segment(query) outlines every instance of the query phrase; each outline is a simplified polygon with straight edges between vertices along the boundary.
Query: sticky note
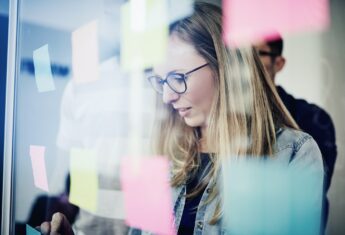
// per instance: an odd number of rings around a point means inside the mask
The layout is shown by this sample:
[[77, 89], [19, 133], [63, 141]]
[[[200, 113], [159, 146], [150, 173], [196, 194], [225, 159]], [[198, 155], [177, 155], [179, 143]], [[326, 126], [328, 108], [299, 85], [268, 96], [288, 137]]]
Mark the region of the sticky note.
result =
[[173, 213], [171, 189], [169, 184], [168, 175], [168, 162], [165, 158], [159, 157], [154, 157], [150, 158], [140, 158], [142, 159], [125, 158], [121, 166], [121, 184], [124, 195], [126, 223], [130, 226], [154, 233], [161, 234], [175, 234], [173, 219]]
[[33, 174], [34, 178], [34, 182], [35, 186], [45, 191], [49, 192], [48, 185], [45, 163], [45, 156], [44, 158], [45, 152], [45, 148], [46, 147], [42, 146], [31, 145], [30, 148], [30, 153], [29, 153], [31, 160]]
[[224, 178], [222, 188], [224, 201], [223, 202], [224, 220], [225, 227], [235, 234], [280, 234], [284, 235], [293, 234], [317, 234], [319, 230], [321, 212], [322, 178], [304, 168], [302, 169], [293, 169], [277, 162], [272, 162], [254, 159], [238, 162], [231, 162], [223, 168]]
[[222, 0], [224, 17], [223, 18], [223, 38], [226, 43], [231, 46], [239, 46], [258, 42], [273, 39], [277, 37], [277, 32], [283, 35], [297, 33], [305, 31], [319, 31], [324, 29], [328, 26], [330, 21], [329, 16], [329, 9], [328, 0], [243, 0]]
[[35, 229], [30, 226], [31, 225], [26, 224], [26, 235], [40, 235], [41, 233]]
[[133, 25], [132, 21], [136, 19], [137, 16], [130, 13], [136, 12], [131, 5], [132, 1], [125, 3], [121, 8], [121, 67], [126, 71], [138, 70], [150, 67], [163, 61], [165, 58], [168, 36], [167, 11], [167, 7], [166, 0], [145, 0], [145, 5], [146, 13], [141, 15], [143, 23], [138, 26]]
[[79, 28], [72, 33], [72, 58], [73, 78], [76, 83], [86, 83], [94, 81], [99, 79], [99, 59], [98, 36], [98, 25], [97, 21], [93, 21]]
[[98, 182], [97, 167], [97, 156], [93, 151], [85, 149], [81, 149], [73, 148], [70, 152], [70, 169], [71, 181], [69, 201], [71, 203], [91, 212], [95, 212], [97, 209]]
[[55, 90], [55, 86], [54, 82], [51, 68], [51, 64], [48, 47], [48, 44], [47, 44], [33, 51], [33, 58], [35, 73], [35, 79], [38, 91], [41, 92], [46, 92]]

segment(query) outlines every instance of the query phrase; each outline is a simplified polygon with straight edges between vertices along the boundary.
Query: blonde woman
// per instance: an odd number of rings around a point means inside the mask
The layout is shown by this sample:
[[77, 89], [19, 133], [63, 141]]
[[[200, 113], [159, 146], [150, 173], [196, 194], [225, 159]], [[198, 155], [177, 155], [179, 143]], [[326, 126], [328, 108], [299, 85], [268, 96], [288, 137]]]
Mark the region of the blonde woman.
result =
[[[236, 159], [246, 156], [273, 158], [286, 165], [298, 165], [303, 168], [312, 168], [321, 176], [319, 183], [322, 189], [323, 166], [320, 152], [314, 140], [308, 135], [300, 131], [278, 96], [272, 81], [268, 79], [258, 56], [253, 48], [227, 49], [222, 40], [221, 11], [218, 7], [203, 3], [195, 3], [195, 14], [171, 25], [166, 63], [153, 68], [152, 75], [148, 78], [154, 88], [158, 93], [158, 106], [160, 114], [157, 118], [157, 134], [154, 142], [156, 154], [168, 156], [172, 163], [171, 184], [174, 195], [175, 226], [179, 234], [224, 234], [222, 219], [222, 194], [218, 187], [217, 181], [223, 163], [229, 155]], [[66, 234], [73, 234], [62, 214], [57, 214], [51, 223], [41, 224], [42, 231], [56, 230]], [[130, 234], [150, 234], [132, 228]]]

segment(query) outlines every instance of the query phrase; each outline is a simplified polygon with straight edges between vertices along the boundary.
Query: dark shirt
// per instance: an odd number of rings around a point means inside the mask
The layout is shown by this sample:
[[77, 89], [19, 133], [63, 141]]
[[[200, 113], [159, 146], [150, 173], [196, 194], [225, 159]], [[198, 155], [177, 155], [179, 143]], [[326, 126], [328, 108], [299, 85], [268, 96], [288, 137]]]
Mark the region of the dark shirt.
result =
[[317, 143], [321, 151], [324, 165], [324, 169], [325, 173], [324, 178], [324, 194], [322, 216], [322, 232], [323, 234], [327, 223], [328, 216], [329, 204], [327, 197], [327, 192], [330, 186], [336, 160], [337, 154], [337, 150], [335, 136], [335, 129], [331, 118], [326, 111], [319, 107], [313, 104], [311, 104], [302, 99], [296, 99], [291, 95], [286, 92], [282, 87], [278, 86], [277, 89], [280, 96], [283, 102], [301, 129], [313, 137]]
[[[197, 209], [202, 197], [205, 187], [200, 193], [194, 197], [186, 198], [186, 200], [178, 231], [178, 235], [188, 235], [193, 234], [195, 223]], [[210, 167], [209, 162], [210, 162], [210, 158], [209, 154], [205, 153], [200, 154], [201, 161], [200, 166], [196, 173], [187, 181], [186, 186], [186, 194], [189, 194], [198, 184], [201, 180], [209, 171]]]

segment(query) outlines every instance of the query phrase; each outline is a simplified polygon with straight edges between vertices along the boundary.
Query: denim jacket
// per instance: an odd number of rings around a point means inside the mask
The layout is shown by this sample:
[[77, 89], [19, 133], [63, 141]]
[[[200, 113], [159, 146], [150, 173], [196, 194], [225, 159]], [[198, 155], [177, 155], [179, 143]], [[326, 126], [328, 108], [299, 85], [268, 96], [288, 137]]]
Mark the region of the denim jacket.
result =
[[[312, 169], [316, 174], [318, 180], [317, 184], [321, 187], [316, 187], [315, 193], [316, 195], [310, 200], [314, 200], [315, 207], [319, 207], [321, 212], [321, 204], [322, 192], [317, 189], [322, 189], [323, 177], [324, 172], [322, 158], [320, 151], [316, 143], [311, 136], [303, 132], [294, 130], [288, 128], [282, 129], [282, 128], [277, 131], [277, 136], [273, 160], [284, 166]], [[217, 204], [217, 200], [212, 200], [209, 204], [203, 205], [212, 189], [214, 182], [210, 181], [205, 190], [202, 196], [199, 206], [197, 210], [194, 231], [193, 235], [200, 235], [233, 234], [223, 226], [221, 219], [216, 225], [211, 225], [207, 222], [211, 220]], [[180, 223], [185, 203], [186, 186], [185, 184], [173, 189], [173, 200], [175, 219], [175, 225], [177, 229]], [[135, 229], [130, 229], [129, 234], [132, 235], [148, 235], [153, 233], [146, 232]]]

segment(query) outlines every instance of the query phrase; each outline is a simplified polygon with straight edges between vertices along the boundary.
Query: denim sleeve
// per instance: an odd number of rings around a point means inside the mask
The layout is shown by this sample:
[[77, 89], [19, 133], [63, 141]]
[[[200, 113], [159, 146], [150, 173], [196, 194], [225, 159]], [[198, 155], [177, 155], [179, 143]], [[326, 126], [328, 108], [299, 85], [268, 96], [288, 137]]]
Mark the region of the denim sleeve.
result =
[[296, 144], [294, 154], [291, 159], [290, 166], [298, 168], [302, 168], [312, 170], [316, 172], [317, 172], [323, 176], [324, 172], [323, 162], [321, 153], [319, 148], [317, 144], [314, 139], [309, 136], [308, 137], [310, 138], [305, 138], [301, 140]]
[[139, 229], [134, 228], [130, 228], [127, 234], [130, 235], [142, 235], [142, 231]]
[[318, 146], [312, 137], [302, 139], [296, 146], [295, 152], [292, 160], [290, 163], [291, 175], [292, 182], [291, 180], [292, 194], [291, 199], [293, 203], [291, 209], [293, 214], [292, 217], [295, 231], [291, 234], [319, 234], [321, 216], [324, 172], [322, 156]]

